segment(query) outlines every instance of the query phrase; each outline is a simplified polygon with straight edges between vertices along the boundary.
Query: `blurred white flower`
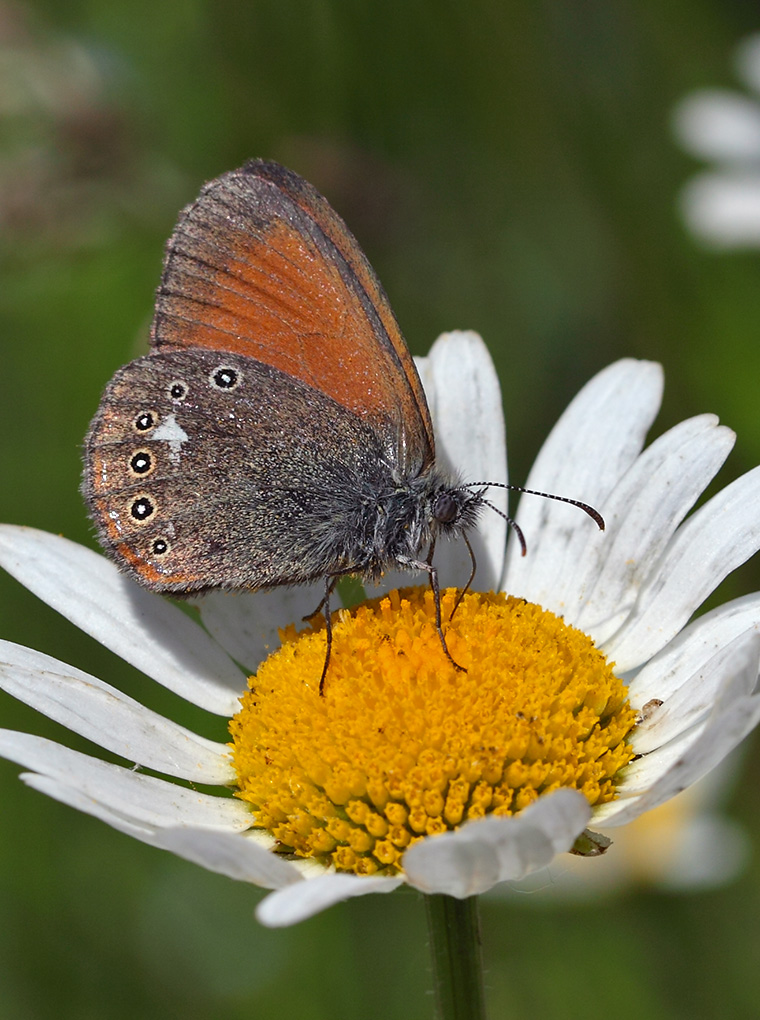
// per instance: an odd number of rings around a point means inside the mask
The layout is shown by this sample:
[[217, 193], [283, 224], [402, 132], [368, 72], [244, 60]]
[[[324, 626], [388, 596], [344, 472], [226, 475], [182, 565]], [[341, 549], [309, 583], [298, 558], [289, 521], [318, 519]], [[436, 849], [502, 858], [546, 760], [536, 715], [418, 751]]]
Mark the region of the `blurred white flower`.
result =
[[673, 116], [674, 132], [682, 147], [697, 158], [716, 164], [715, 168], [699, 173], [686, 184], [680, 196], [681, 213], [689, 229], [708, 245], [718, 248], [760, 247], [760, 34], [747, 37], [736, 49], [735, 68], [738, 77], [753, 94], [749, 95], [726, 89], [702, 89], [689, 94], [677, 104]]

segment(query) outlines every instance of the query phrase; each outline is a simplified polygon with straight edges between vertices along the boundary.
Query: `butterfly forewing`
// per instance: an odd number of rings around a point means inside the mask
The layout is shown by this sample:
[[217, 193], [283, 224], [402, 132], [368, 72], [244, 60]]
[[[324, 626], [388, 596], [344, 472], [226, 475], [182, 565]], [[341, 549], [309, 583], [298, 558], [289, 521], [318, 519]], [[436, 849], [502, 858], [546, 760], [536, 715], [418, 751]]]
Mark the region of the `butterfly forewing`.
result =
[[419, 378], [380, 283], [351, 233], [325, 200], [300, 177], [273, 163], [253, 162], [206, 185], [197, 201], [185, 209], [168, 244], [151, 336], [155, 348], [207, 348], [243, 355], [274, 367], [303, 382], [355, 414], [371, 421], [403, 477], [428, 469], [435, 457], [431, 422]]

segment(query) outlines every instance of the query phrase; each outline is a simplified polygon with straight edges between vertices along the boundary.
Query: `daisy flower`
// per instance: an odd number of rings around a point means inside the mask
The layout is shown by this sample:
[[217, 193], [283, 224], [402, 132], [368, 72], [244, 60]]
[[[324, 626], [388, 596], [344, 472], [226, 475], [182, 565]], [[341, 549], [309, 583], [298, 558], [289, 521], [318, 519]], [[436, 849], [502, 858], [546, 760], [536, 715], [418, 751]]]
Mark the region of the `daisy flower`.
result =
[[735, 61], [737, 76], [752, 94], [748, 95], [726, 89], [700, 89], [686, 96], [675, 108], [673, 118], [674, 132], [684, 149], [698, 158], [715, 164], [715, 168], [699, 173], [683, 189], [680, 202], [682, 214], [689, 229], [706, 243], [717, 248], [756, 247], [760, 245], [760, 34], [747, 37], [736, 49]]
[[[2, 642], [0, 684], [17, 697], [150, 774], [104, 761], [26, 733], [0, 731], [0, 754], [22, 765], [24, 782], [127, 833], [225, 875], [272, 890], [258, 905], [257, 918], [271, 927], [292, 924], [346, 898], [412, 885], [432, 902], [453, 902], [524, 877], [567, 850], [598, 855], [608, 841], [590, 831], [625, 825], [684, 790], [724, 758], [760, 720], [760, 701], [755, 692], [760, 654], [760, 594], [734, 600], [692, 621], [693, 614], [718, 583], [760, 546], [760, 469], [752, 470], [686, 516], [730, 451], [734, 434], [707, 414], [680, 423], [644, 449], [645, 437], [660, 404], [663, 372], [656, 364], [625, 359], [600, 372], [574, 399], [547, 439], [526, 484], [532, 489], [578, 496], [602, 511], [606, 533], [575, 507], [526, 495], [516, 518], [528, 541], [527, 556], [511, 541], [504, 556], [506, 522], [496, 513], [484, 514], [476, 541], [481, 591], [467, 595], [450, 620], [457, 592], [442, 595], [448, 647], [467, 672], [458, 672], [444, 655], [435, 631], [432, 598], [425, 586], [383, 593], [354, 610], [337, 612], [324, 697], [318, 694], [325, 638], [319, 629], [277, 631], [318, 604], [322, 587], [237, 596], [214, 593], [198, 601], [200, 624], [174, 605], [132, 584], [104, 557], [59, 537], [8, 525], [0, 533], [0, 562], [26, 586], [135, 667], [207, 712], [230, 718], [231, 745], [209, 741], [144, 707], [95, 677], [27, 648]], [[473, 332], [441, 336], [420, 367], [436, 426], [440, 457], [475, 479], [506, 479], [505, 442], [498, 382], [485, 346]], [[463, 580], [465, 574], [442, 551], [438, 566], [445, 581]]]

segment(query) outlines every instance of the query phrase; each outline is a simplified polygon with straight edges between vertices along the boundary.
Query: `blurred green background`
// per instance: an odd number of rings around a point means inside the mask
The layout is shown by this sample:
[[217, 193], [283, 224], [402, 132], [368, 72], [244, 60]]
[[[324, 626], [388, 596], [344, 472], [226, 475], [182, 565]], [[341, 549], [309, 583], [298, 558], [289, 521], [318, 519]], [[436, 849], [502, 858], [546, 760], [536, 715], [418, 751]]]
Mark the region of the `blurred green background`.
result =
[[[0, 517], [92, 542], [78, 492], [81, 440], [105, 382], [144, 342], [164, 244], [178, 212], [205, 180], [258, 155], [283, 161], [315, 183], [349, 222], [381, 277], [413, 351], [421, 354], [444, 329], [474, 328], [487, 340], [501, 375], [509, 433], [511, 478], [520, 482], [553, 420], [588, 376], [621, 355], [651, 358], [664, 363], [668, 388], [656, 431], [707, 409], [738, 430], [739, 440], [720, 483], [759, 463], [760, 253], [715, 254], [699, 247], [677, 220], [676, 194], [698, 165], [677, 150], [669, 127], [673, 103], [696, 86], [733, 84], [729, 59], [736, 41], [760, 28], [757, 6], [740, 0], [532, 0], [358, 3], [347, 0], [149, 3], [144, 0], [52, 0], [26, 5], [0, 0], [0, 475]], [[412, 892], [345, 903], [289, 931], [265, 931], [251, 917], [259, 893], [145, 847], [22, 787], [16, 767], [0, 761], [0, 1016], [4, 1018], [261, 1017], [429, 1017], [432, 1013], [423, 905]], [[532, 894], [483, 902], [484, 939], [492, 1017], [580, 1018], [613, 1011], [617, 1018], [756, 1017], [760, 1007], [760, 859], [755, 851], [737, 882], [716, 890], [674, 895], [640, 885], [572, 906]], [[3, 575], [0, 579], [0, 634], [91, 671], [212, 737], [224, 733], [114, 659]], [[726, 807], [760, 845], [759, 761], [751, 749]], [[84, 745], [4, 695], [0, 723]], [[760, 588], [760, 562], [754, 561], [721, 586], [724, 598]]]

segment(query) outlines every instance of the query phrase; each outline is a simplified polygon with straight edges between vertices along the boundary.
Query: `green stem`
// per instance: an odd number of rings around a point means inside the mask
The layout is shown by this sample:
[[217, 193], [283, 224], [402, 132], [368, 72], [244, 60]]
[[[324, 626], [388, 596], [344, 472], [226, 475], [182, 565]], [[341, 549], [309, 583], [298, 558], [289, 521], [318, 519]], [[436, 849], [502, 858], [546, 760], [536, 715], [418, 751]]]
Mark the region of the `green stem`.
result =
[[438, 1020], [486, 1020], [481, 944], [477, 897], [458, 900], [449, 895], [425, 895], [432, 959]]

